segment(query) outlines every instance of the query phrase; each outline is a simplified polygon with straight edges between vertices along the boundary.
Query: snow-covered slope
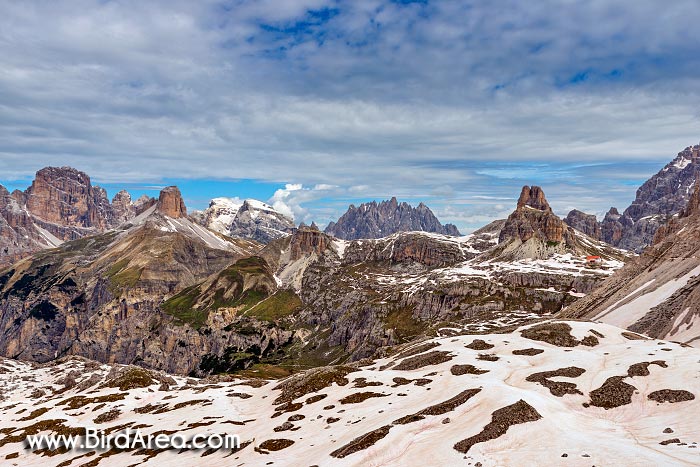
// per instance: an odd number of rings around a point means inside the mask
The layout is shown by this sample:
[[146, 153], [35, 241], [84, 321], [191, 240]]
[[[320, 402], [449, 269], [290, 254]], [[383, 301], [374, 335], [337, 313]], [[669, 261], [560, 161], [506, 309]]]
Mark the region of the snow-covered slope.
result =
[[212, 199], [209, 206], [202, 214], [201, 219], [204, 226], [223, 234], [236, 237], [252, 239], [266, 243], [273, 239], [280, 238], [288, 235], [290, 230], [294, 228], [294, 223], [292, 219], [278, 211], [266, 203], [252, 199], [241, 200], [237, 198], [222, 198]]
[[[0, 455], [5, 465], [30, 466], [73, 465], [125, 466], [129, 465], [290, 466], [380, 466], [474, 465], [484, 466], [691, 466], [700, 463], [700, 426], [695, 422], [700, 410], [700, 350], [660, 341], [649, 340], [609, 325], [576, 321], [568, 322], [544, 322], [506, 334], [437, 338], [400, 349], [393, 356], [348, 366], [320, 368], [297, 374], [280, 383], [240, 379], [213, 381], [157, 376], [151, 381], [136, 369], [117, 369], [77, 359], [38, 368], [6, 359], [0, 367], [0, 385], [4, 399], [0, 408]], [[111, 431], [139, 427], [144, 435], [161, 432], [185, 434], [208, 433], [239, 434], [242, 445], [238, 451], [216, 450], [31, 452], [22, 446], [26, 433], [56, 433], [87, 426]]]
[[591, 295], [572, 305], [564, 314], [570, 317], [582, 317], [598, 320], [652, 336], [686, 343], [696, 346], [700, 345], [700, 260], [697, 247], [700, 240], [700, 187], [697, 187], [685, 212], [660, 228], [656, 236], [655, 244], [647, 248], [641, 255], [603, 283]]

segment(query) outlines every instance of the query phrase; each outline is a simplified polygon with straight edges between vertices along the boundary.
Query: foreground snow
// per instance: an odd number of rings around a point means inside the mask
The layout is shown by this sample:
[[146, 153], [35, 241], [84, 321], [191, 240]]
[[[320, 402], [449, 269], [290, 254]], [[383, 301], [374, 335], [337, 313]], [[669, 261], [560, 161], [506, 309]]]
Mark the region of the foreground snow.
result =
[[[299, 379], [295, 390], [278, 389], [275, 381], [255, 388], [246, 380], [215, 382], [174, 377], [168, 390], [160, 383], [126, 391], [102, 386], [111, 367], [76, 359], [40, 368], [4, 359], [0, 383], [4, 399], [0, 405], [0, 457], [4, 465], [57, 465], [87, 453], [73, 452], [49, 456], [27, 451], [10, 437], [43, 420], [64, 420], [67, 427], [94, 426], [101, 428], [141, 425], [144, 434], [169, 429], [184, 433], [235, 433], [250, 444], [237, 452], [198, 452], [190, 451], [91, 453], [64, 465], [126, 466], [141, 463], [160, 466], [198, 465], [221, 466], [380, 465], [384, 466], [429, 465], [535, 466], [539, 465], [608, 466], [699, 465], [700, 426], [695, 422], [700, 413], [700, 350], [672, 343], [644, 339], [606, 324], [572, 321], [549, 328], [551, 321], [533, 335], [522, 336], [524, 328], [509, 334], [466, 335], [438, 338], [402, 350], [406, 356], [385, 358], [346, 369], [319, 370]], [[91, 403], [72, 409], [64, 402], [79, 394], [89, 398], [123, 394], [124, 399]], [[648, 398], [664, 388], [684, 392], [686, 401], [657, 402]], [[595, 392], [608, 381], [633, 387], [626, 402], [618, 390]], [[115, 408], [121, 411], [114, 420], [96, 425], [92, 419]], [[506, 413], [507, 430], [501, 434], [488, 423]], [[568, 376], [550, 376], [545, 382], [535, 373], [568, 369]], [[570, 327], [554, 345], [537, 339], [542, 335], [554, 335]], [[611, 395], [611, 408], [597, 407], [592, 391], [603, 399]], [[77, 385], [70, 389], [60, 380], [71, 372]], [[455, 449], [474, 436], [466, 453]], [[20, 420], [45, 407], [47, 411], [29, 420]], [[314, 373], [328, 384], [313, 386]], [[276, 452], [268, 446], [294, 443]], [[282, 443], [264, 443], [270, 440], [289, 440]], [[528, 409], [518, 415], [517, 407]], [[679, 441], [659, 444], [677, 437]]]

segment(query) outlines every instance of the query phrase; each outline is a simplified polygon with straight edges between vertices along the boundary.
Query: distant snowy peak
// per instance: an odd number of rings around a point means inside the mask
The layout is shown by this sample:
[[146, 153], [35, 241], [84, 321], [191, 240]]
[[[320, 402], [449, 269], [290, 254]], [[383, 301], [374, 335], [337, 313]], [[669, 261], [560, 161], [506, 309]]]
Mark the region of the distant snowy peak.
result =
[[199, 220], [205, 226], [220, 233], [236, 237], [251, 239], [266, 243], [274, 239], [288, 235], [294, 227], [294, 220], [278, 211], [270, 205], [261, 201], [253, 199], [247, 199], [219, 197], [212, 199], [209, 206]]
[[243, 202], [238, 198], [219, 197], [211, 200], [208, 208], [203, 213], [202, 223], [207, 227], [222, 234], [228, 234], [234, 219]]

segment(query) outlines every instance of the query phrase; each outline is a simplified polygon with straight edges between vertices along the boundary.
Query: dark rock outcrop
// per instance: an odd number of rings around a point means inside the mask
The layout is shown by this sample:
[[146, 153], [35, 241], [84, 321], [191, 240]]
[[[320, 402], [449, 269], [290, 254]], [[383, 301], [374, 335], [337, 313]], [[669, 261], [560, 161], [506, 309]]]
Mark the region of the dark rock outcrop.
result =
[[590, 237], [600, 241], [602, 233], [600, 225], [597, 220], [595, 215], [587, 214], [581, 211], [575, 209], [570, 211], [564, 221], [568, 225], [579, 231], [584, 233]]
[[614, 207], [601, 223], [602, 239], [608, 243], [621, 248], [639, 252], [652, 243], [657, 229], [668, 222], [671, 217], [681, 212], [687, 204], [691, 195], [696, 178], [700, 172], [700, 145], [687, 147], [679, 153], [676, 158], [648, 180], [637, 190], [636, 197], [630, 206], [620, 215]]
[[425, 204], [421, 203], [415, 208], [405, 202], [400, 203], [393, 197], [388, 201], [364, 203], [357, 207], [351, 205], [346, 213], [341, 216], [337, 222], [332, 222], [326, 227], [325, 232], [338, 238], [347, 240], [368, 238], [382, 238], [398, 232], [409, 231], [423, 231], [456, 236], [461, 235], [455, 225], [449, 224], [442, 225], [432, 212]]

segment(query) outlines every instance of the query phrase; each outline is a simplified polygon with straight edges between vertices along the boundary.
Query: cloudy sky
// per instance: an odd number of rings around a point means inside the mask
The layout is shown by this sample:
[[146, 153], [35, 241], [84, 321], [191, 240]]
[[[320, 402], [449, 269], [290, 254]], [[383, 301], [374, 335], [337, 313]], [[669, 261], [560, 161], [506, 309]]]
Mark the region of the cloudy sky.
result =
[[687, 146], [699, 142], [700, 3], [696, 0], [665, 2], [654, 0], [465, 1], [307, 0], [218, 1], [0, 0], [0, 180], [7, 186], [25, 188], [38, 168], [48, 165], [70, 165], [85, 171], [112, 193], [124, 186], [135, 194], [150, 193], [165, 184], [178, 183], [192, 208], [205, 207], [209, 198], [219, 196], [253, 197], [274, 202], [300, 220], [324, 223], [342, 213], [349, 203], [395, 196], [410, 203], [427, 202], [443, 221], [456, 223], [464, 232], [510, 212], [522, 184], [540, 184], [560, 215], [575, 207], [598, 215], [612, 205], [625, 208], [633, 198], [636, 187]]

